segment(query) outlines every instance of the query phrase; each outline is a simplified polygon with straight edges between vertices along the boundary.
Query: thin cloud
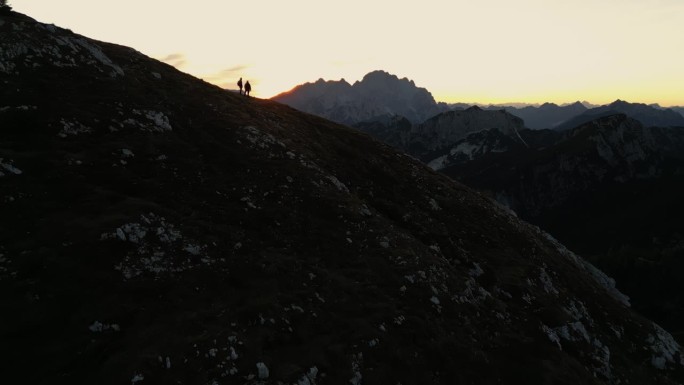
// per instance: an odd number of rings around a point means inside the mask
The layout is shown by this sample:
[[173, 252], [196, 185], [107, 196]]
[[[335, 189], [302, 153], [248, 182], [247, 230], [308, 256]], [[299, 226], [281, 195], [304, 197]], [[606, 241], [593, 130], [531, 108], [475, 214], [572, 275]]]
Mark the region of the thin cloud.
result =
[[[225, 69], [213, 74], [202, 76], [203, 80], [218, 85], [223, 88], [230, 89], [237, 89], [236, 83], [240, 77], [245, 77], [244, 72], [250, 67], [246, 65], [239, 65]], [[252, 80], [250, 83], [254, 83]]]
[[229, 79], [243, 77], [242, 73], [243, 74], [248, 67], [248, 66], [244, 65], [236, 66], [222, 70], [216, 73], [204, 76], [203, 79], [209, 82], [215, 83], [215, 82]]
[[172, 53], [174, 54], [170, 54], [163, 58], [159, 59], [159, 60], [177, 68], [180, 68], [185, 65], [186, 61], [186, 57], [184, 54], [180, 53]]

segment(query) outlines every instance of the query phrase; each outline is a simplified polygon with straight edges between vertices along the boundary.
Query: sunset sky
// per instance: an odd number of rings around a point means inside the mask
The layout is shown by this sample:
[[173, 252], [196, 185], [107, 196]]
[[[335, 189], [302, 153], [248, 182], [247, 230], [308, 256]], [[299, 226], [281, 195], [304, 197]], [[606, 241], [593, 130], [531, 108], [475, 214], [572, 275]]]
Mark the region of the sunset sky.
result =
[[236, 88], [235, 83], [240, 76], [252, 83], [254, 96], [270, 97], [302, 83], [319, 79], [357, 81], [370, 71], [379, 69], [414, 80], [417, 85], [428, 89], [438, 101], [495, 103], [504, 102], [552, 102], [561, 103], [584, 100], [599, 104], [610, 102], [618, 98], [632, 102], [659, 103], [664, 106], [684, 105], [684, 0], [481, 0], [425, 0], [405, 3], [385, 0], [250, 0], [246, 1], [214, 0], [126, 0], [112, 1], [90, 0], [8, 0], [13, 9], [43, 22], [56, 24], [92, 38], [130, 46], [147, 55], [167, 62], [184, 71], [226, 88]]

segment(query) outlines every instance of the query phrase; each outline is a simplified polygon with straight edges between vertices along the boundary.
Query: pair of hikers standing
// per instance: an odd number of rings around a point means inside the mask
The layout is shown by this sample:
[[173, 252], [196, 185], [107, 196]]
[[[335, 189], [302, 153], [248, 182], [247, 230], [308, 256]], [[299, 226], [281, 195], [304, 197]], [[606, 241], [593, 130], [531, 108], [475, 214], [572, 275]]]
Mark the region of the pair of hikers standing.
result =
[[[249, 96], [249, 94], [251, 90], [251, 86], [248, 80], [246, 82], [244, 85], [244, 95]], [[237, 83], [237, 84], [240, 90], [240, 94], [243, 94], [243, 86], [242, 79], [241, 77]]]

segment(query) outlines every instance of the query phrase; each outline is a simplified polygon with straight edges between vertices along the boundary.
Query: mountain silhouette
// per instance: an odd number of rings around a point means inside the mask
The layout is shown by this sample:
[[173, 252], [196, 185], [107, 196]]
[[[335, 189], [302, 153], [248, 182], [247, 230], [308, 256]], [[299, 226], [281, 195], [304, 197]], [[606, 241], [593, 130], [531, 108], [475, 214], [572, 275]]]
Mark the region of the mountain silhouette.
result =
[[127, 47], [96, 41], [16, 13], [0, 16], [0, 198], [0, 300], [3, 306], [0, 328], [4, 383], [191, 384], [424, 384], [681, 383], [684, 377], [679, 346], [668, 332], [632, 311], [610, 278], [534, 226], [525, 223], [484, 196], [432, 170], [416, 160], [355, 130], [265, 99], [246, 98], [197, 79]]
[[349, 125], [361, 122], [382, 119], [387, 116], [397, 115], [402, 116], [415, 123], [419, 123], [440, 112], [447, 110], [447, 106], [442, 103], [436, 103], [433, 97], [426, 89], [417, 87], [414, 82], [405, 78], [401, 79], [384, 71], [374, 71], [365, 75], [362, 80], [351, 85], [343, 79], [339, 81], [326, 81], [320, 79], [314, 83], [307, 83], [272, 98], [274, 100], [291, 106], [297, 109], [323, 117], [340, 123]]
[[[524, 139], [518, 134], [525, 128], [521, 119], [502, 110], [492, 111], [483, 110], [475, 105], [465, 110], [457, 110], [445, 112], [437, 115], [420, 124], [412, 124], [405, 118], [397, 117], [369, 122], [358, 123], [353, 126], [429, 164], [431, 168], [437, 170], [447, 167], [453, 162], [463, 158], [470, 160], [490, 151], [503, 151], [516, 146], [526, 146]], [[479, 140], [483, 143], [476, 145], [470, 143], [462, 145], [469, 141]]]
[[648, 127], [669, 127], [674, 126], [684, 127], [684, 116], [670, 109], [663, 109], [641, 103], [629, 103], [621, 100], [617, 100], [611, 104], [590, 109], [553, 128], [559, 130], [564, 130], [571, 129], [598, 118], [618, 114], [624, 114], [639, 121], [644, 125]]
[[[523, 119], [526, 127], [533, 129], [538, 129], [553, 128], [570, 119], [588, 110], [580, 101], [574, 103], [562, 106], [552, 103], [544, 103], [538, 107], [532, 106], [528, 106], [520, 108], [510, 107], [505, 107], [505, 110]], [[496, 107], [493, 109], [500, 109], [500, 107]]]

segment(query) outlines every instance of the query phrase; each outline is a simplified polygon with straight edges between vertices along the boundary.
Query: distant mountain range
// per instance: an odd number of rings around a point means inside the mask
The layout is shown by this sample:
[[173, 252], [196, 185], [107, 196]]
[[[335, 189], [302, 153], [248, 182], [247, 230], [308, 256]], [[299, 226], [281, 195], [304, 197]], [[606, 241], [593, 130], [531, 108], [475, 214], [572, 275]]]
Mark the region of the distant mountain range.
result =
[[624, 114], [639, 121], [644, 125], [648, 127], [666, 127], [675, 126], [684, 127], [684, 116], [678, 112], [671, 109], [665, 109], [640, 103], [629, 103], [621, 100], [617, 100], [609, 105], [602, 106], [587, 110], [580, 114], [554, 127], [548, 127], [560, 130], [564, 130], [573, 128], [597, 118], [617, 114]]
[[418, 123], [449, 109], [445, 103], [437, 103], [432, 96], [426, 89], [417, 87], [414, 82], [405, 78], [401, 79], [384, 71], [369, 72], [362, 80], [351, 85], [343, 79], [336, 81], [327, 81], [320, 79], [313, 83], [307, 83], [300, 85], [289, 91], [276, 96], [271, 99], [303, 111], [310, 113], [344, 124], [350, 125], [355, 123], [377, 119], [388, 116], [398, 115], [406, 118], [413, 123]]
[[[289, 105], [297, 109], [348, 125], [374, 121], [385, 122], [393, 116], [403, 117], [413, 124], [420, 124], [438, 114], [450, 110], [464, 110], [470, 108], [472, 104], [460, 103], [437, 103], [426, 89], [417, 87], [414, 82], [405, 78], [401, 79], [384, 71], [369, 72], [361, 81], [350, 84], [343, 79], [338, 81], [327, 81], [320, 79], [313, 83], [302, 84], [287, 92], [274, 96], [273, 100]], [[525, 127], [532, 129], [541, 129], [550, 128], [558, 130], [570, 129], [599, 117], [622, 113], [638, 120], [646, 126], [684, 126], [684, 107], [663, 108], [657, 105], [649, 105], [618, 100], [608, 105], [598, 106], [578, 101], [570, 104], [560, 105], [549, 103], [538, 105], [526, 105], [522, 103], [477, 106], [485, 110], [504, 110], [522, 119]]]
[[[579, 101], [572, 104], [562, 106], [552, 103], [545, 103], [538, 107], [528, 106], [520, 108], [510, 107], [504, 107], [505, 110], [523, 119], [527, 128], [534, 129], [540, 129], [557, 127], [567, 120], [583, 113], [589, 109]], [[500, 107], [489, 107], [492, 109], [500, 109]]]
[[[503, 109], [523, 119], [527, 128], [534, 129], [542, 129], [549, 128], [559, 130], [565, 130], [570, 129], [599, 117], [622, 113], [640, 121], [643, 125], [664, 127], [671, 126], [684, 126], [684, 108], [680, 107], [664, 108], [656, 104], [650, 105], [639, 103], [629, 103], [621, 100], [617, 100], [609, 105], [598, 106], [584, 102], [577, 102], [560, 106], [553, 103], [545, 103], [541, 105], [529, 105], [525, 106], [517, 105], [493, 105], [481, 106], [487, 110], [496, 110]], [[448, 105], [455, 109], [462, 109], [470, 106], [461, 103]]]
[[[451, 108], [458, 108], [463, 109], [474, 105], [484, 109], [503, 109], [510, 108], [521, 109], [527, 107], [539, 107], [542, 105], [548, 103], [529, 103], [521, 102], [499, 103], [491, 103], [487, 104], [474, 102], [476, 103], [450, 103], [447, 105]], [[600, 106], [586, 101], [582, 101], [578, 102], [568, 103], [558, 105], [561, 107], [564, 107], [572, 104], [579, 103], [583, 105], [587, 108], [594, 108]]]
[[553, 130], [560, 133], [598, 118], [622, 113], [650, 128], [656, 123], [663, 123], [665, 127], [671, 126], [684, 125], [684, 118], [672, 110], [639, 104], [617, 101], [609, 105], [588, 109], [580, 102], [562, 107], [548, 103], [538, 107], [510, 108], [497, 110], [490, 107], [483, 109], [476, 106], [444, 112], [418, 124], [414, 123], [400, 116], [391, 116], [353, 124], [353, 126], [374, 136], [380, 140], [403, 150], [427, 163], [434, 169], [439, 170], [464, 160], [473, 160], [492, 151], [505, 152], [520, 146], [524, 148], [551, 144], [558, 140], [559, 135], [547, 130], [529, 130], [520, 114], [538, 122], [548, 119], [558, 119], [580, 112]]

